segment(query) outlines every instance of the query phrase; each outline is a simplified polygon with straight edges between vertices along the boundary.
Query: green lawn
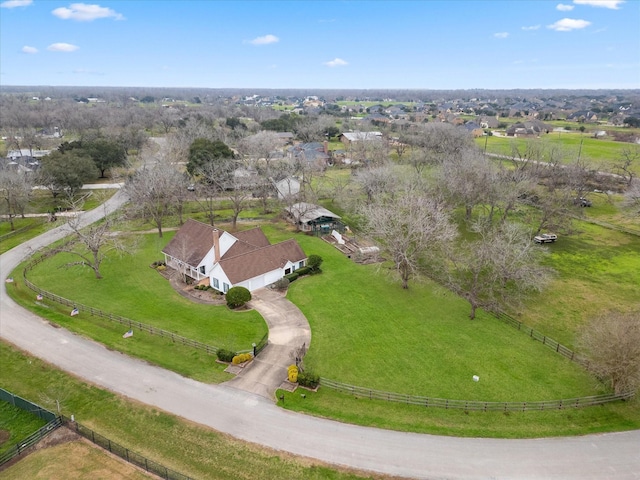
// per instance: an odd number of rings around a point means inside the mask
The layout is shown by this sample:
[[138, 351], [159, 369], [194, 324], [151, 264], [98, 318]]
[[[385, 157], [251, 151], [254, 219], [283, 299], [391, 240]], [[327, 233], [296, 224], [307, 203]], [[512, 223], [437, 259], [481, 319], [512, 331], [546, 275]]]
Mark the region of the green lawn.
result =
[[[40, 287], [81, 304], [88, 305], [172, 332], [213, 346], [237, 350], [251, 350], [251, 343], [258, 342], [267, 332], [267, 326], [261, 316], [255, 311], [233, 312], [226, 307], [197, 304], [175, 292], [166, 279], [149, 266], [153, 261], [164, 259], [160, 252], [175, 232], [167, 232], [162, 240], [155, 234], [141, 234], [137, 251], [123, 257], [113, 256], [104, 263], [101, 269], [104, 279], [97, 280], [90, 269], [78, 266], [64, 269], [64, 265], [78, 260], [69, 254], [59, 254], [42, 263], [30, 272], [28, 278]], [[112, 348], [140, 357], [162, 366], [203, 381], [223, 381], [230, 378], [221, 372], [222, 366], [214, 363], [215, 357], [202, 351], [183, 346], [170, 340], [135, 331], [133, 338], [123, 340], [122, 335], [128, 328], [84, 313], [75, 317], [69, 316], [69, 308], [47, 301], [36, 302], [34, 293], [19, 285], [22, 272], [21, 267], [13, 274], [17, 285], [9, 293], [24, 305], [60, 325], [98, 340]]]
[[[527, 336], [483, 313], [474, 321], [468, 320], [468, 304], [431, 282], [412, 282], [409, 290], [403, 291], [387, 264], [363, 266], [353, 263], [330, 245], [317, 238], [292, 232], [291, 228], [278, 222], [261, 226], [272, 242], [294, 237], [308, 254], [320, 254], [324, 259], [323, 274], [300, 279], [291, 285], [288, 297], [302, 309], [312, 326], [312, 343], [304, 364], [324, 377], [364, 387], [432, 397], [492, 401], [522, 401], [551, 400], [599, 394], [605, 390], [577, 366]], [[284, 406], [349, 421], [397, 429], [461, 435], [512, 436], [560, 435], [640, 427], [640, 410], [637, 403], [584, 409], [576, 413], [550, 412], [505, 416], [494, 413], [461, 417], [464, 413], [360, 400], [323, 389], [303, 400], [296, 394], [287, 396]], [[227, 346], [216, 342], [212, 326], [225, 322], [230, 314], [231, 324], [245, 315], [226, 311], [211, 322], [210, 316], [198, 316], [198, 308], [186, 309], [185, 300], [175, 294], [157, 273], [148, 267], [172, 234], [161, 240], [155, 235], [142, 235], [141, 250], [137, 255], [105, 264], [105, 280], [97, 281], [88, 270], [56, 268], [65, 261], [60, 256], [40, 265], [30, 276], [33, 282], [63, 295], [180, 333], [202, 341], [208, 334], [212, 344]], [[588, 233], [593, 226], [585, 224], [584, 235], [563, 238], [553, 246], [552, 263], [560, 272], [543, 303], [537, 299], [521, 318], [546, 334], [570, 345], [579, 322], [571, 318], [584, 310], [585, 300], [603, 306], [594, 299], [575, 297], [567, 281], [576, 263], [594, 278], [590, 288], [603, 281], [611, 283], [606, 292], [620, 291], [619, 298], [629, 297], [629, 306], [639, 297], [630, 290], [639, 277], [632, 258], [639, 246], [622, 234], [601, 229]], [[131, 348], [139, 340], [146, 352], [126, 352], [146, 357], [189, 358], [187, 353], [165, 355], [164, 348], [136, 335], [131, 343], [121, 338], [122, 326], [111, 332], [97, 331], [91, 334], [114, 348]], [[205, 360], [191, 370], [152, 360], [194, 378], [212, 381], [216, 368]], [[610, 242], [592, 262], [594, 270], [589, 273], [584, 266], [591, 253], [584, 254], [585, 260], [580, 260], [584, 242], [604, 242]], [[65, 326], [77, 322], [97, 329], [95, 320], [87, 323], [63, 310], [59, 314], [49, 313], [49, 317]], [[629, 275], [629, 284], [615, 284], [613, 275]], [[472, 382], [472, 375], [480, 375], [481, 382]], [[612, 263], [620, 268], [610, 273]]]
[[[36, 401], [45, 394], [50, 398], [59, 398], [62, 413], [67, 416], [74, 414], [77, 421], [119, 444], [190, 477], [203, 480], [251, 480], [265, 478], [312, 480], [328, 479], [343, 480], [361, 478], [350, 472], [342, 472], [306, 459], [302, 459], [233, 439], [228, 436], [108, 392], [87, 384], [35, 358], [26, 355], [0, 341], [0, 385], [24, 398]], [[4, 472], [0, 475], [1, 479], [27, 478]], [[78, 478], [89, 478], [88, 474]], [[102, 478], [118, 478], [106, 476]]]
[[37, 236], [51, 228], [54, 228], [58, 224], [46, 222], [46, 219], [37, 217], [32, 218], [15, 218], [14, 223], [15, 229], [12, 234], [9, 221], [0, 221], [0, 254], [5, 252], [28, 240]]
[[33, 414], [12, 405], [6, 401], [0, 400], [0, 436], [5, 441], [0, 444], [0, 454], [5, 452], [16, 446], [17, 443], [25, 439], [47, 423], [46, 421]]
[[[579, 156], [589, 167], [604, 171], [611, 171], [612, 165], [619, 160], [621, 153], [624, 149], [632, 149], [638, 147], [634, 144], [604, 139], [595, 139], [587, 134], [575, 133], [560, 133], [554, 132], [542, 136], [540, 139], [532, 139], [490, 136], [476, 139], [476, 144], [483, 150], [486, 142], [488, 153], [494, 153], [504, 155], [512, 155], [512, 146], [516, 146], [523, 152], [525, 143], [533, 141], [545, 143], [551, 146], [560, 146], [564, 153], [564, 163], [574, 162]], [[636, 164], [634, 170], [636, 174], [640, 174], [640, 164]]]
[[[542, 294], [532, 297], [521, 313], [521, 320], [570, 347], [574, 347], [577, 329], [591, 318], [610, 310], [637, 311], [640, 301], [640, 237], [608, 229], [584, 222], [575, 222], [578, 233], [571, 235], [561, 236], [558, 241], [547, 248], [552, 252], [548, 262], [557, 272], [557, 277]], [[600, 206], [595, 202], [587, 214], [594, 214]]]

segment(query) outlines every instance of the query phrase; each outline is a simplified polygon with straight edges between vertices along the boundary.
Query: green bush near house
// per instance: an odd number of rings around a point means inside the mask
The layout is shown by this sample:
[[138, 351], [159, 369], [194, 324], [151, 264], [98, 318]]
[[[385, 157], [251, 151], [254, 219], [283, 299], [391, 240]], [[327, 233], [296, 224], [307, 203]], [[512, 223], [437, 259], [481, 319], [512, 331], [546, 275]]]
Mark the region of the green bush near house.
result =
[[226, 294], [226, 298], [227, 306], [232, 309], [239, 308], [245, 305], [249, 301], [251, 300], [251, 295], [250, 291], [246, 288], [241, 286], [237, 286], [230, 288]]

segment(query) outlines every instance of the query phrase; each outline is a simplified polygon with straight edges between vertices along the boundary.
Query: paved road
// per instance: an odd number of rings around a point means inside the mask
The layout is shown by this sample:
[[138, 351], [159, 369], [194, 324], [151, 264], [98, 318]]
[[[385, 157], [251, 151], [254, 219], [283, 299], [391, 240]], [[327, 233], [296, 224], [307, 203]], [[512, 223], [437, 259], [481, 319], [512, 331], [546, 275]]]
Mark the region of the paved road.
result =
[[[222, 385], [205, 385], [112, 351], [62, 329], [53, 328], [45, 321], [19, 307], [6, 296], [6, 283], [2, 281], [0, 300], [0, 337], [64, 370], [99, 386], [250, 442], [335, 464], [400, 476], [425, 479], [490, 479], [625, 480], [640, 479], [640, 431], [566, 438], [522, 440], [468, 439], [396, 432], [360, 427], [298, 414], [280, 409], [263, 396]], [[0, 270], [2, 279], [31, 251], [65, 234], [64, 227], [59, 227], [0, 256]], [[120, 192], [108, 202], [108, 209], [117, 207], [125, 198]], [[83, 220], [87, 222], [103, 213], [99, 210], [83, 214]]]

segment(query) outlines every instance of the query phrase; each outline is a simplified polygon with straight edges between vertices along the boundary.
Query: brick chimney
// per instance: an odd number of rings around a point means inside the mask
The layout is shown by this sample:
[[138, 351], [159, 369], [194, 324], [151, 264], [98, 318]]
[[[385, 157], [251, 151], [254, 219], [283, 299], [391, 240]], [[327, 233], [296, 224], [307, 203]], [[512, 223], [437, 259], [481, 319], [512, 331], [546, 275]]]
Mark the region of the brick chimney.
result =
[[219, 233], [218, 229], [213, 229], [213, 235], [214, 257], [214, 264], [219, 262], [220, 260], [220, 246], [219, 237], [220, 231]]

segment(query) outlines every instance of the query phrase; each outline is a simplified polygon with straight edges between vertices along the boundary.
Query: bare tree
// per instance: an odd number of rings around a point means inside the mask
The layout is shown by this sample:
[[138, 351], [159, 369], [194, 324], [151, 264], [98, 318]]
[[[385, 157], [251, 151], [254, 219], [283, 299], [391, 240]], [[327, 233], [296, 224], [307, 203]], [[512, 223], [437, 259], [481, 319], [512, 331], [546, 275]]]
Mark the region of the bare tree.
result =
[[491, 204], [492, 189], [496, 182], [497, 170], [484, 155], [475, 149], [467, 149], [443, 157], [438, 175], [438, 184], [445, 196], [452, 205], [459, 205], [465, 209], [466, 220], [470, 222], [474, 206]]
[[71, 241], [56, 249], [55, 252], [65, 252], [80, 258], [80, 262], [67, 263], [65, 266], [82, 265], [89, 267], [93, 270], [97, 279], [102, 279], [103, 277], [100, 271], [102, 263], [109, 253], [113, 251], [117, 251], [122, 253], [126, 251], [124, 245], [119, 236], [114, 235], [111, 228], [114, 222], [113, 217], [108, 217], [103, 221], [83, 229], [80, 228], [81, 222], [79, 216], [70, 218], [67, 224], [73, 232], [74, 237]]
[[624, 195], [624, 199], [623, 204], [634, 209], [636, 214], [640, 215], [640, 182], [636, 179], [628, 188]]
[[634, 167], [640, 160], [640, 147], [636, 145], [633, 147], [627, 147], [622, 150], [619, 158], [613, 166], [614, 170], [620, 175], [624, 177], [627, 183], [627, 186], [631, 186], [635, 177], [635, 172]]
[[447, 123], [435, 122], [431, 122], [426, 124], [420, 125], [417, 129], [403, 137], [405, 141], [413, 146], [422, 148], [428, 155], [431, 162], [435, 163], [451, 157], [455, 158], [460, 156], [464, 151], [474, 147], [473, 141], [471, 135], [465, 130], [456, 127]]
[[232, 217], [232, 230], [236, 229], [238, 217], [242, 211], [246, 208], [248, 201], [251, 197], [251, 193], [252, 179], [246, 177], [234, 176], [234, 177], [230, 186], [226, 191], [226, 196], [231, 204], [233, 214]]
[[372, 203], [376, 197], [382, 194], [393, 194], [398, 185], [398, 178], [391, 164], [386, 164], [381, 166], [370, 168], [363, 168], [356, 171], [354, 178], [354, 182], [362, 189], [366, 196], [368, 203]]
[[168, 162], [162, 160], [157, 163], [137, 172], [125, 186], [126, 191], [130, 198], [130, 211], [149, 221], [157, 228], [159, 237], [163, 236], [162, 228], [165, 218], [177, 212], [176, 208], [179, 203], [180, 190], [186, 190], [184, 183], [184, 175]]
[[3, 209], [10, 223], [11, 231], [15, 230], [14, 219], [19, 215], [24, 216], [24, 210], [30, 199], [32, 194], [32, 188], [34, 183], [33, 175], [29, 172], [21, 172], [17, 169], [9, 168], [0, 169], [0, 193], [2, 200]]
[[296, 123], [295, 130], [297, 137], [303, 142], [313, 142], [325, 140], [325, 133], [329, 127], [335, 127], [335, 121], [334, 117], [321, 115], [322, 116], [310, 117], [301, 117], [299, 121]]
[[640, 316], [639, 312], [631, 313], [610, 312], [592, 320], [580, 331], [579, 344], [584, 351], [587, 359], [586, 368], [601, 380], [608, 383], [616, 394], [636, 391], [640, 385]]
[[508, 222], [494, 226], [485, 221], [474, 224], [473, 229], [477, 236], [477, 240], [463, 241], [452, 250], [451, 262], [446, 272], [442, 271], [438, 274], [447, 276], [442, 280], [453, 291], [469, 302], [471, 308], [469, 317], [474, 320], [478, 307], [494, 311], [505, 306], [517, 304], [527, 292], [540, 291], [550, 278], [551, 271], [541, 265], [542, 256], [546, 253], [544, 247], [534, 245], [526, 231], [517, 225]]
[[422, 186], [405, 186], [404, 191], [392, 197], [388, 196], [363, 206], [359, 211], [366, 223], [365, 232], [379, 243], [386, 254], [390, 256], [402, 282], [402, 288], [407, 290], [409, 279], [419, 271], [420, 263], [430, 258], [434, 259], [437, 254], [439, 247], [451, 241], [456, 235], [456, 228], [451, 222], [443, 204], [427, 196]]

